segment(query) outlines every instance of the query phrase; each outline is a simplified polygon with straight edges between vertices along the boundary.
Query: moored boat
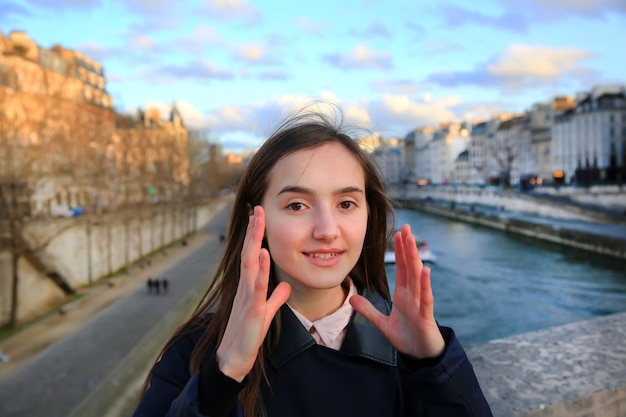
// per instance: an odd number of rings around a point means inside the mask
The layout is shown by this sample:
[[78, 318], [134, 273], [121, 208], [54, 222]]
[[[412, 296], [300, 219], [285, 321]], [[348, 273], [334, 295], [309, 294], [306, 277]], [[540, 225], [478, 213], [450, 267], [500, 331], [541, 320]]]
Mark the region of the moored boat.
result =
[[[420, 239], [416, 237], [416, 243], [418, 248], [418, 252], [422, 262], [427, 263], [435, 263], [437, 256], [431, 251], [427, 242]], [[384, 255], [384, 260], [385, 264], [395, 264], [395, 254], [392, 242]]]

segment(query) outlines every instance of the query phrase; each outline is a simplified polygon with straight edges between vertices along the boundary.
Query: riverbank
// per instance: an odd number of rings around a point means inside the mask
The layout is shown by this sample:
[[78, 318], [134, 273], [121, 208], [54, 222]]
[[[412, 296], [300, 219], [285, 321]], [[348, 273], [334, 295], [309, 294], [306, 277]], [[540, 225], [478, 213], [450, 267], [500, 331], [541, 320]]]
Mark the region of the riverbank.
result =
[[596, 221], [573, 220], [552, 218], [531, 214], [506, 210], [501, 208], [474, 204], [460, 203], [437, 200], [428, 200], [397, 198], [396, 202], [400, 207], [422, 211], [454, 220], [471, 223], [542, 240], [603, 255], [614, 257], [621, 259], [626, 259], [626, 224], [604, 223]]

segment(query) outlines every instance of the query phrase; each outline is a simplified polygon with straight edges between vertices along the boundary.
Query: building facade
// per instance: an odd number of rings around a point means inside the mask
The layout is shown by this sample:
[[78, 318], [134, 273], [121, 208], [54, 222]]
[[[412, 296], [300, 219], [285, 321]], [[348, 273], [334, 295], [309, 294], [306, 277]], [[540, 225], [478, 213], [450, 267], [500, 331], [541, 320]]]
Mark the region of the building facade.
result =
[[187, 131], [178, 112], [174, 108], [169, 121], [163, 121], [158, 114], [151, 114], [137, 122], [129, 123], [129, 118], [115, 114], [111, 97], [106, 89], [106, 81], [102, 65], [78, 52], [65, 49], [58, 45], [48, 49], [38, 45], [23, 32], [15, 31], [6, 36], [0, 33], [0, 188], [4, 195], [13, 183], [25, 184], [29, 195], [19, 197], [27, 200], [28, 209], [19, 214], [27, 216], [46, 216], [54, 213], [56, 207], [68, 207], [80, 206], [95, 210], [115, 207], [122, 195], [125, 201], [141, 200], [143, 190], [132, 191], [132, 178], [158, 177], [161, 185], [168, 182], [166, 195], [178, 195], [188, 182]]
[[626, 86], [600, 86], [594, 88], [589, 92], [579, 94], [576, 106], [555, 117], [551, 150], [553, 171], [562, 172], [567, 182], [574, 182], [580, 185], [588, 185], [599, 182], [623, 182], [626, 178], [624, 170], [626, 155]]

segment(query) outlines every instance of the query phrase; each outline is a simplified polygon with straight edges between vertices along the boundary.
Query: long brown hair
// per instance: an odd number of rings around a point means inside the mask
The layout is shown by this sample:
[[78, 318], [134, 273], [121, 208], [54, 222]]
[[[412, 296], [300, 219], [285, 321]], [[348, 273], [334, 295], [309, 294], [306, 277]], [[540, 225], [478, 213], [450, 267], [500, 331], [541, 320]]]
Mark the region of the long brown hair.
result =
[[[269, 181], [268, 176], [274, 165], [282, 158], [298, 150], [318, 147], [327, 143], [339, 143], [349, 150], [359, 162], [364, 172], [366, 199], [368, 207], [367, 230], [361, 255], [350, 274], [357, 287], [376, 292], [389, 300], [389, 290], [384, 265], [384, 253], [394, 225], [392, 205], [386, 194], [382, 176], [368, 154], [349, 136], [340, 131], [341, 123], [333, 122], [330, 116], [320, 111], [309, 111], [305, 109], [297, 113], [281, 125], [264, 143], [251, 160], [238, 186], [228, 229], [225, 250], [212, 282], [196, 309], [190, 318], [178, 328], [164, 348], [161, 354], [182, 334], [198, 324], [205, 325], [206, 329], [193, 350], [190, 362], [190, 374], [200, 371], [204, 359], [221, 341], [228, 321], [240, 276], [240, 258], [251, 208], [261, 203]], [[241, 392], [239, 398], [246, 417], [256, 416], [256, 403], [260, 390], [260, 384], [265, 374], [264, 365], [280, 337], [278, 315], [273, 322], [261, 348], [254, 367], [248, 376], [248, 384]], [[272, 268], [270, 272], [269, 294], [277, 284]], [[331, 106], [337, 116], [339, 112], [337, 106]], [[144, 387], [144, 391], [148, 388], [149, 374]]]

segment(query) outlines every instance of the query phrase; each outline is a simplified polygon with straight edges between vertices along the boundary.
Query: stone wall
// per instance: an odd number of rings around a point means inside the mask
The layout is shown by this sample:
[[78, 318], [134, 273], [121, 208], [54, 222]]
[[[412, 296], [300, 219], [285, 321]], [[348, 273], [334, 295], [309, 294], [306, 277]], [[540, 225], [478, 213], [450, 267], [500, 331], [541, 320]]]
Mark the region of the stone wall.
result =
[[[392, 189], [388, 191], [392, 197], [397, 198], [415, 200], [429, 200], [454, 202], [460, 204], [474, 204], [492, 207], [497, 207], [507, 211], [529, 214], [543, 217], [567, 220], [594, 221], [607, 221], [606, 215], [593, 210], [586, 210], [585, 208], [531, 197], [521, 193], [493, 188], [483, 188], [471, 186], [462, 187], [444, 186], [428, 186], [423, 187], [404, 189]], [[561, 195], [575, 201], [584, 202], [601, 207], [621, 207], [621, 204], [626, 204], [626, 191], [610, 189], [604, 192], [571, 192], [562, 191]]]
[[535, 222], [521, 218], [502, 216], [497, 213], [453, 209], [437, 204], [433, 204], [419, 200], [399, 200], [404, 207], [423, 211], [458, 221], [478, 224], [496, 229], [514, 233], [567, 246], [600, 254], [626, 259], [626, 240], [622, 237], [617, 237], [610, 235], [593, 234], [586, 231], [563, 228], [549, 222]]
[[[213, 214], [227, 203], [225, 198], [196, 207], [173, 206], [151, 207], [93, 217], [88, 216], [30, 222], [25, 227], [25, 233], [29, 244], [46, 271], [42, 271], [34, 266], [24, 257], [20, 257], [18, 265], [18, 322], [25, 322], [42, 314], [67, 300], [68, 296], [49, 276], [54, 274], [76, 292], [102, 278], [124, 269], [139, 260], [147, 258], [149, 254], [172, 243], [180, 240], [207, 224]], [[9, 248], [0, 249], [0, 326], [8, 322], [10, 313], [13, 274]]]
[[473, 364], [482, 388], [495, 416], [504, 417], [626, 417], [626, 313], [620, 313], [492, 341], [488, 343], [467, 348], [467, 353]]

